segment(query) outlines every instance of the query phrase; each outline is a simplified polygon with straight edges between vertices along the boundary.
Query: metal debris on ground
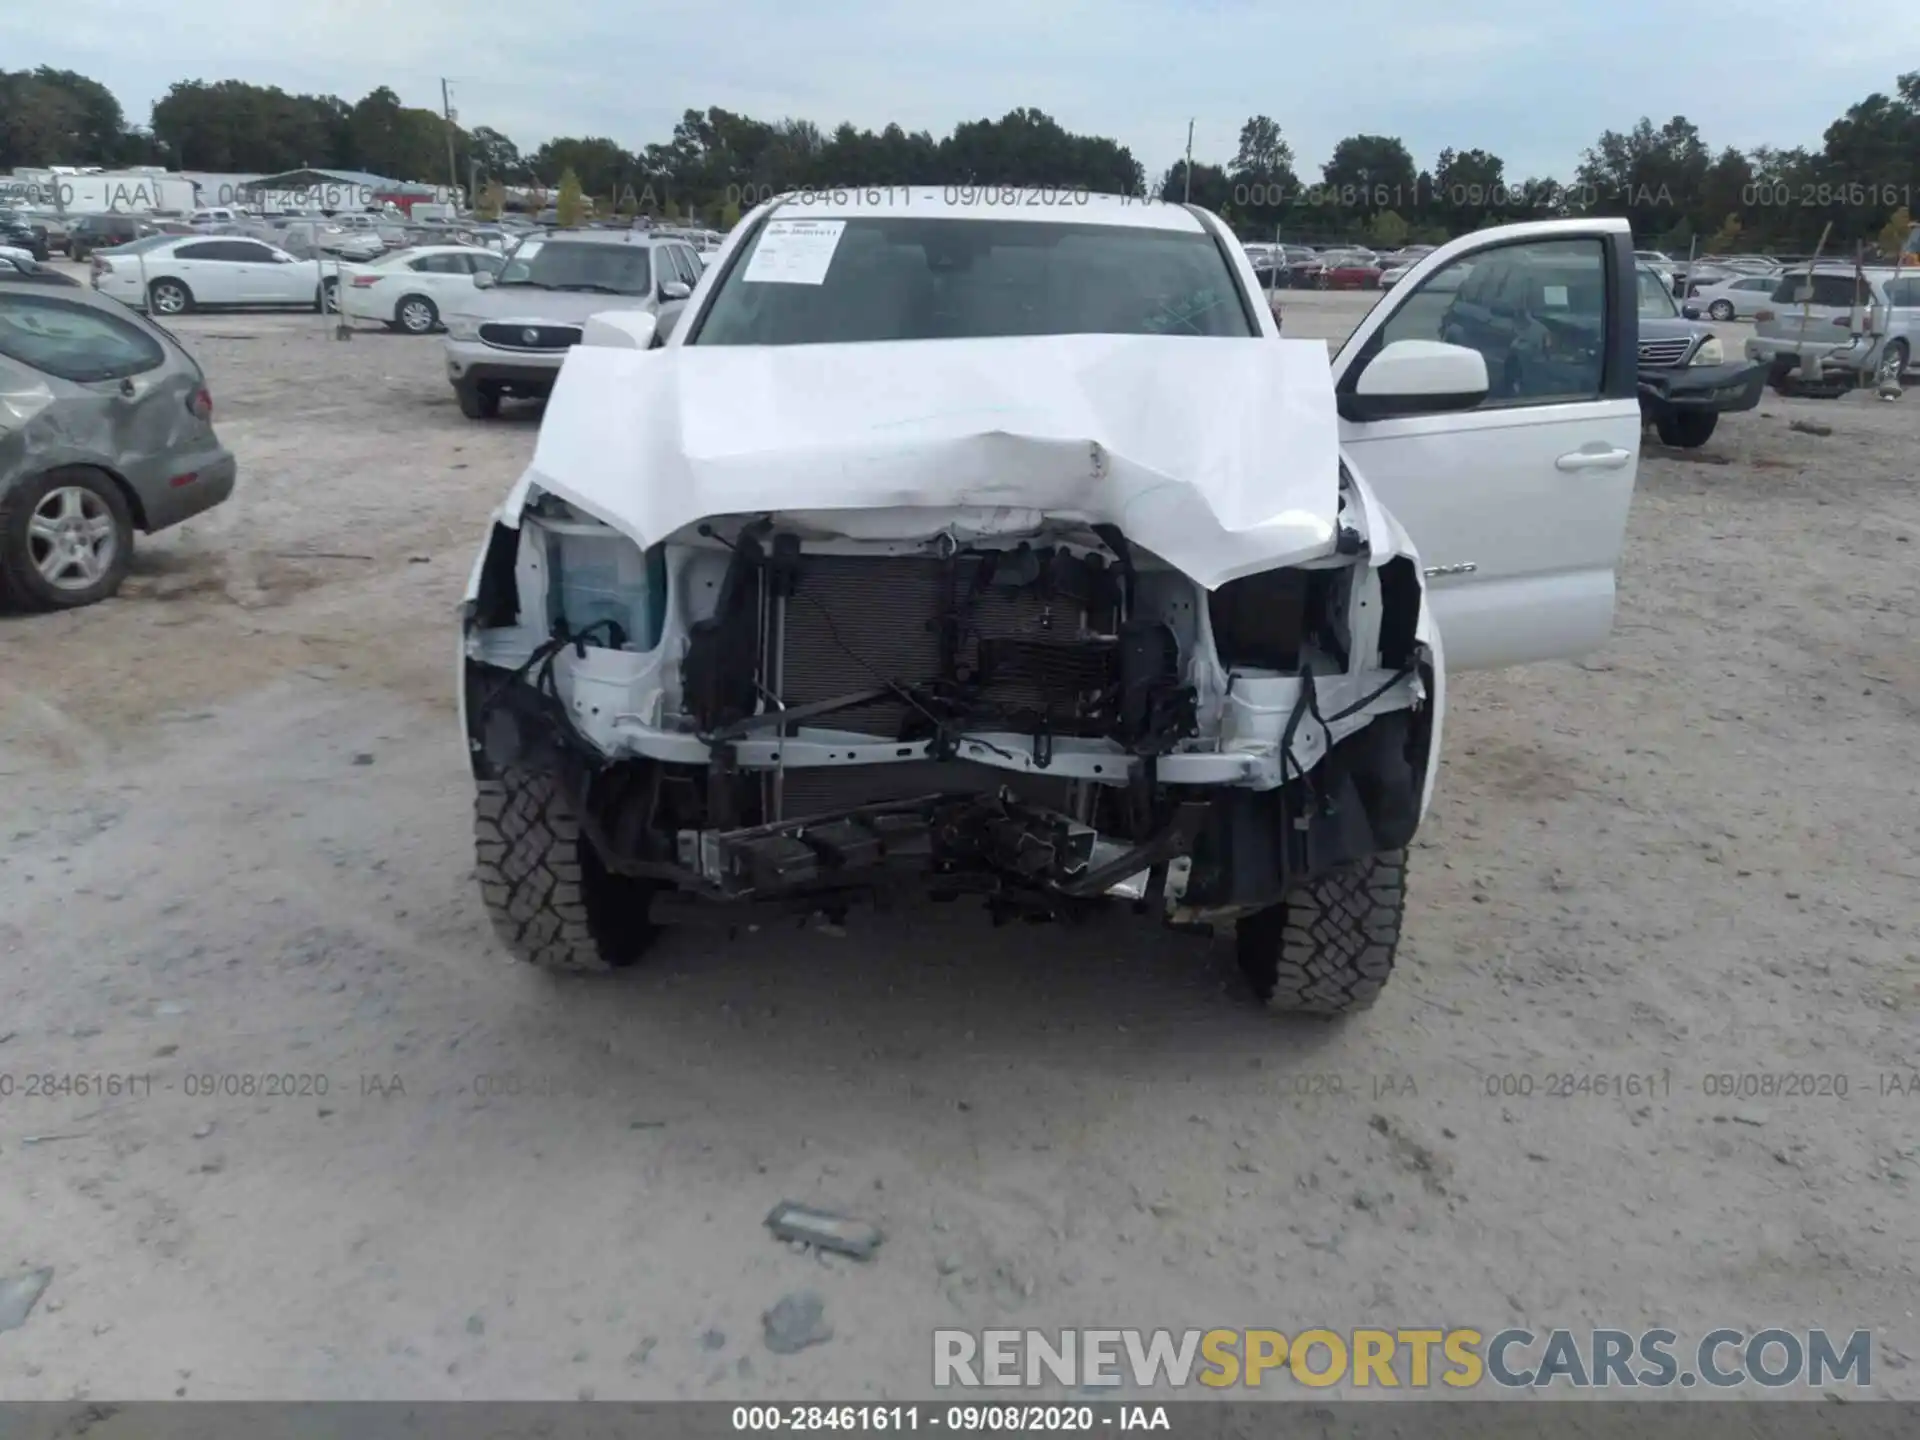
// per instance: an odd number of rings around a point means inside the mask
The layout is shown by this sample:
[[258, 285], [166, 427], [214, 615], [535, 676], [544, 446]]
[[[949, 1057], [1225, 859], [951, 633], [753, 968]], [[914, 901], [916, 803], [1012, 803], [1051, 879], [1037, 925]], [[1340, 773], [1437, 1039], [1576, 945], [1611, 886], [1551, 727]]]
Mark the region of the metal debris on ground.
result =
[[0, 1280], [0, 1331], [15, 1329], [23, 1324], [39, 1299], [50, 1284], [55, 1272], [52, 1267], [44, 1267]]
[[859, 1260], [870, 1259], [885, 1237], [878, 1227], [867, 1221], [833, 1214], [789, 1201], [782, 1201], [767, 1215], [765, 1223], [776, 1238], [814, 1246], [819, 1249], [837, 1251]]
[[833, 1337], [833, 1328], [824, 1320], [824, 1303], [817, 1292], [809, 1290], [788, 1293], [762, 1316], [764, 1339], [769, 1349], [779, 1354], [793, 1354], [811, 1345], [825, 1342]]
[[1824, 437], [1830, 436], [1833, 432], [1831, 426], [1821, 422], [1805, 420], [1793, 420], [1790, 424], [1789, 428], [1794, 431], [1815, 436]]

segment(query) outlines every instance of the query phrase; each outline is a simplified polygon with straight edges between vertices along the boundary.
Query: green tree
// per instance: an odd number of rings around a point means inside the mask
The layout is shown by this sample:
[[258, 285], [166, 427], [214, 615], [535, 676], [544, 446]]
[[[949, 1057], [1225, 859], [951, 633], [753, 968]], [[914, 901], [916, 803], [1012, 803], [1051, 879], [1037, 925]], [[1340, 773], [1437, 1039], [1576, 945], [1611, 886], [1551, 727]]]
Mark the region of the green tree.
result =
[[[393, 89], [381, 85], [353, 106], [347, 123], [354, 167], [403, 181], [425, 181], [446, 175], [448, 165], [446, 120], [436, 111], [404, 106]], [[464, 143], [464, 136], [456, 134], [456, 155]]]
[[1354, 135], [1341, 140], [1322, 169], [1330, 218], [1341, 228], [1368, 221], [1378, 210], [1409, 210], [1418, 204], [1416, 166], [1405, 146], [1398, 138], [1378, 135]]
[[1506, 185], [1502, 158], [1482, 149], [1456, 150], [1448, 147], [1440, 152], [1430, 178], [1422, 188], [1426, 212], [1451, 233], [1466, 233], [1478, 227], [1489, 215], [1505, 218], [1525, 209], [1527, 197]]
[[1657, 129], [1643, 116], [1629, 132], [1607, 131], [1585, 153], [1575, 180], [1582, 206], [1594, 213], [1625, 216], [1642, 243], [1673, 235], [1684, 226], [1691, 233], [1690, 211], [1702, 194], [1711, 163], [1709, 152], [1696, 127], [1683, 116], [1676, 116]]
[[1740, 213], [1735, 211], [1727, 213], [1719, 228], [1710, 235], [1705, 243], [1705, 252], [1711, 254], [1727, 254], [1736, 250], [1740, 243], [1742, 228]]
[[1235, 213], [1250, 232], [1269, 236], [1280, 226], [1289, 207], [1297, 198], [1301, 188], [1293, 166], [1294, 154], [1276, 122], [1263, 114], [1250, 117], [1241, 128], [1237, 150], [1229, 171]]
[[1916, 246], [1913, 242], [1915, 226], [1909, 208], [1903, 205], [1896, 209], [1878, 235], [1877, 242], [1880, 252], [1889, 257], [1897, 257], [1915, 252]]
[[487, 126], [476, 126], [468, 137], [469, 154], [484, 176], [505, 183], [521, 171], [523, 163], [519, 149], [512, 140], [497, 130]]
[[356, 165], [350, 133], [351, 108], [335, 96], [295, 95], [237, 80], [176, 82], [152, 108], [152, 129], [177, 165], [192, 169], [273, 173], [300, 168], [336, 168]]
[[571, 169], [565, 169], [559, 178], [557, 198], [555, 204], [558, 224], [565, 227], [572, 227], [581, 224], [585, 216], [585, 196], [580, 180]]
[[555, 183], [561, 174], [571, 170], [585, 191], [592, 194], [618, 194], [622, 187], [629, 184], [637, 167], [635, 158], [613, 140], [602, 137], [563, 138], [546, 141], [531, 157], [531, 168], [544, 179]]
[[1406, 220], [1393, 210], [1384, 210], [1376, 213], [1368, 225], [1368, 238], [1378, 246], [1397, 249], [1408, 242], [1410, 228]]
[[103, 84], [77, 73], [43, 66], [31, 71], [0, 72], [0, 169], [56, 164], [111, 165], [135, 156], [119, 102]]
[[[1192, 203], [1217, 214], [1230, 205], [1234, 185], [1226, 170], [1219, 166], [1197, 161], [1193, 165], [1193, 176], [1190, 195]], [[1170, 203], [1182, 203], [1189, 195], [1186, 177], [1187, 164], [1183, 158], [1168, 169], [1157, 189], [1160, 199]]]
[[505, 200], [505, 191], [502, 182], [498, 178], [487, 181], [475, 203], [475, 213], [480, 219], [499, 220], [504, 212]]

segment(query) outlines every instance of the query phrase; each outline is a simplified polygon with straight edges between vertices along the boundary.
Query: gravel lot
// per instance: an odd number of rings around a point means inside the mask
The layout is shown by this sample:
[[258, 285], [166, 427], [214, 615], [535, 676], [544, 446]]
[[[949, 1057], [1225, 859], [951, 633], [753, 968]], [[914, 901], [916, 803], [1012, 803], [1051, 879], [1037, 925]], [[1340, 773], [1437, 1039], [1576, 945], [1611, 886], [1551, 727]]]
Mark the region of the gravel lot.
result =
[[[368, 331], [336, 344], [318, 316], [234, 315], [181, 321], [210, 374], [218, 427], [243, 464], [235, 502], [142, 550], [122, 598], [78, 615], [0, 619], [0, 1077], [0, 1272], [51, 1265], [54, 1281], [23, 1327], [0, 1336], [0, 1392], [14, 1398], [905, 1396], [928, 1391], [933, 1326], [1393, 1324], [1874, 1327], [1876, 1393], [1916, 1397], [1920, 1095], [1883, 1091], [1913, 1071], [1920, 996], [1920, 671], [1915, 642], [1919, 400], [1782, 401], [1731, 419], [1697, 459], [1643, 458], [1613, 642], [1587, 662], [1463, 678], [1452, 692], [1444, 773], [1413, 864], [1413, 902], [1398, 975], [1375, 1011], [1338, 1027], [1267, 1018], [1205, 942], [1120, 928], [999, 935], [972, 912], [672, 940], [646, 968], [605, 983], [557, 984], [513, 968], [492, 945], [469, 881], [469, 788], [454, 720], [454, 607], [488, 513], [531, 453], [536, 415], [476, 426], [459, 417], [434, 342]], [[785, 1197], [874, 1218], [889, 1236], [871, 1264], [823, 1263], [770, 1240], [760, 1222]], [[823, 1295], [833, 1339], [789, 1356], [762, 1343], [761, 1312], [805, 1287]], [[1287, 333], [1344, 335], [1371, 297], [1287, 296]], [[1719, 1073], [1837, 1076], [1847, 1094], [1718, 1096]], [[151, 1075], [134, 1093], [26, 1095], [30, 1075]], [[1651, 1096], [1546, 1095], [1557, 1076], [1651, 1076]], [[1788, 430], [1803, 415], [1834, 427], [1825, 439]]]

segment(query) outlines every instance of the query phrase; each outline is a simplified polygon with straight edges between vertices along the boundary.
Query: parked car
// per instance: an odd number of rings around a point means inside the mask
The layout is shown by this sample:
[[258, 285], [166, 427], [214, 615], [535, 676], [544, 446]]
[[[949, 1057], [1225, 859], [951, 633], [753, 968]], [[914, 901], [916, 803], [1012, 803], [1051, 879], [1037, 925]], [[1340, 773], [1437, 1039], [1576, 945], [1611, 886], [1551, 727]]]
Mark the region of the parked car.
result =
[[1635, 250], [1634, 257], [1639, 264], [1650, 267], [1657, 272], [1671, 273], [1676, 268], [1676, 262], [1665, 253], [1654, 250]]
[[0, 244], [12, 249], [24, 250], [35, 260], [44, 261], [51, 255], [45, 226], [36, 226], [17, 211], [0, 210]]
[[247, 232], [301, 259], [339, 259], [344, 261], [361, 262], [375, 259], [386, 253], [386, 244], [373, 230], [343, 227], [323, 220], [297, 220], [264, 229], [249, 228]]
[[1850, 265], [1832, 264], [1784, 271], [1765, 305], [1755, 312], [1755, 333], [1746, 343], [1747, 356], [1767, 366], [1769, 383], [1784, 393], [1805, 382], [1813, 368], [1854, 379], [1869, 377], [1878, 385], [1901, 380], [1920, 347], [1920, 272], [1888, 268], [1857, 271]]
[[86, 260], [95, 250], [114, 247], [157, 233], [155, 226], [149, 221], [130, 215], [109, 213], [80, 215], [69, 224], [69, 259]]
[[199, 227], [209, 227], [234, 225], [244, 218], [242, 214], [229, 207], [217, 206], [195, 209], [187, 216], [189, 223]]
[[173, 316], [198, 308], [242, 306], [284, 306], [320, 309], [326, 300], [323, 285], [333, 283], [316, 260], [303, 260], [264, 241], [244, 236], [166, 237], [132, 252], [95, 253], [92, 265], [93, 289], [137, 308], [149, 308], [158, 315]]
[[21, 250], [0, 248], [0, 281], [44, 284], [80, 288], [80, 282], [69, 275], [33, 259], [29, 253]]
[[67, 254], [70, 246], [70, 231], [67, 217], [57, 212], [27, 209], [13, 212], [40, 233], [49, 252], [53, 254]]
[[1378, 289], [1381, 284], [1382, 268], [1367, 252], [1345, 252], [1329, 254], [1325, 258], [1317, 281], [1322, 289]]
[[[475, 780], [477, 887], [503, 946], [520, 961], [561, 972], [634, 964], [664, 926], [702, 914], [843, 913], [857, 900], [983, 897], [997, 918], [1074, 918], [1107, 905], [1157, 921], [1229, 931], [1249, 987], [1275, 1008], [1334, 1015], [1370, 1005], [1390, 976], [1403, 924], [1407, 857], [1435, 783], [1449, 673], [1585, 653], [1607, 637], [1639, 446], [1632, 374], [1596, 358], [1631, 348], [1637, 323], [1626, 221], [1602, 218], [1491, 228], [1451, 242], [1434, 260], [1565, 275], [1596, 362], [1574, 389], [1557, 373], [1496, 396], [1482, 354], [1442, 342], [1424, 277], [1381, 298], [1328, 365], [1322, 342], [1280, 339], [1218, 217], [1112, 198], [1023, 215], [917, 192], [911, 220], [877, 204], [759, 206], [741, 223], [730, 268], [703, 286], [662, 350], [649, 314], [590, 315], [554, 391], [531, 463], [489, 525], [463, 604], [462, 734]], [[1169, 333], [1168, 295], [1214, 296]]]
[[1423, 256], [1411, 259], [1397, 260], [1383, 266], [1378, 277], [1378, 284], [1381, 289], [1390, 289], [1406, 277]]
[[1719, 278], [1688, 279], [1686, 299], [1714, 320], [1725, 321], [1749, 318], [1769, 301], [1778, 283], [1774, 277], [1727, 271]]
[[376, 321], [409, 334], [423, 335], [440, 328], [442, 313], [471, 305], [477, 274], [497, 275], [505, 260], [499, 253], [474, 246], [433, 245], [397, 251], [378, 260], [355, 266], [346, 272], [346, 288], [338, 293], [338, 309], [349, 318]]
[[463, 414], [474, 420], [497, 416], [502, 398], [545, 398], [570, 348], [579, 343], [587, 317], [600, 311], [639, 310], [654, 317], [661, 335], [669, 334], [699, 279], [702, 267], [686, 241], [653, 238], [643, 231], [560, 230], [521, 240], [496, 275], [475, 275], [476, 292], [445, 318], [447, 371]]
[[1720, 338], [1701, 320], [1699, 307], [1677, 305], [1667, 284], [1650, 265], [1638, 269], [1639, 334], [1638, 339], [1638, 391], [1643, 418], [1654, 425], [1663, 444], [1683, 449], [1703, 446], [1715, 431], [1720, 414], [1753, 409], [1758, 403], [1766, 380], [1766, 366], [1742, 357], [1730, 359]]
[[211, 399], [201, 367], [173, 336], [117, 302], [79, 289], [59, 289], [0, 277], [0, 392], [9, 395], [9, 424], [0, 427], [0, 589], [14, 604], [31, 609], [65, 609], [93, 603], [114, 594], [126, 573], [138, 532], [154, 534], [223, 502], [233, 491], [237, 464], [213, 432]]

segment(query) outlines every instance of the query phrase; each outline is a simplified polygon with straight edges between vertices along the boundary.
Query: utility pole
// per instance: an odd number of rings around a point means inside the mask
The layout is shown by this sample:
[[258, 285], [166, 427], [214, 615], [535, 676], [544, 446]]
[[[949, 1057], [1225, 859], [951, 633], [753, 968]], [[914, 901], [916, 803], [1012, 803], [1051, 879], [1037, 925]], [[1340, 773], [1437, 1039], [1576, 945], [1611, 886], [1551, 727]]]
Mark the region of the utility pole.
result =
[[446, 138], [449, 169], [450, 202], [457, 206], [459, 188], [454, 133], [455, 113], [451, 106], [448, 80], [443, 77], [441, 83], [443, 98], [443, 113], [446, 124]]
[[1190, 119], [1186, 148], [1185, 171], [1185, 189], [1184, 202], [1190, 204], [1193, 161], [1192, 156], [1194, 121]]

